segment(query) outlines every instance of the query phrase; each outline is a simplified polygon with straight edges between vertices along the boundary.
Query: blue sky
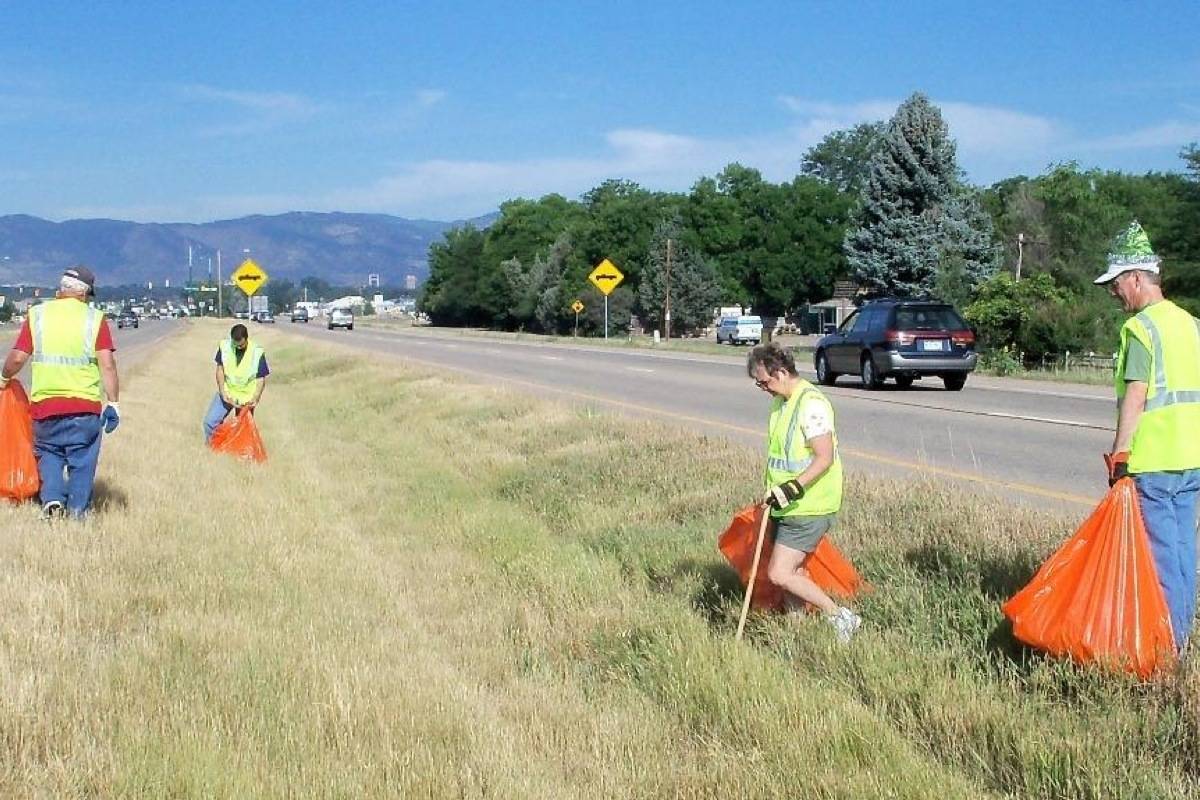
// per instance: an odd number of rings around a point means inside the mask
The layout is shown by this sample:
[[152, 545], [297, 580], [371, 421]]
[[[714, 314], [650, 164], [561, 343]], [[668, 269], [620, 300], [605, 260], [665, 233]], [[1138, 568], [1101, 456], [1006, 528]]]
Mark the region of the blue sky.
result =
[[144, 221], [198, 221], [291, 210], [380, 212], [442, 220], [491, 212], [505, 198], [558, 192], [574, 197], [608, 177], [630, 178], [654, 189], [681, 190], [733, 160], [758, 168], [773, 181], [794, 176], [805, 150], [831, 130], [890, 115], [898, 101], [920, 89], [942, 107], [970, 179], [985, 184], [1016, 173], [1036, 174], [1058, 160], [1129, 171], [1180, 170], [1178, 151], [1200, 134], [1200, 2], [960, 3], [836, 2], [374, 3], [0, 2], [0, 213], [28, 213], [53, 219], [99, 216]]

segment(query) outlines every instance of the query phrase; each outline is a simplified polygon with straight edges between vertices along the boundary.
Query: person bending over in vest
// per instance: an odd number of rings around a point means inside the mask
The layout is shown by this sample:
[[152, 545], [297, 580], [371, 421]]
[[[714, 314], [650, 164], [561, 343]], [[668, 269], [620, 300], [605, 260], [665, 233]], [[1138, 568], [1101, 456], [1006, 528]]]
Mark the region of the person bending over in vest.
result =
[[94, 294], [95, 276], [86, 266], [76, 266], [65, 270], [55, 299], [32, 307], [0, 372], [0, 388], [18, 374], [28, 360], [32, 362], [30, 408], [34, 429], [34, 447], [41, 481], [40, 496], [43, 518], [50, 519], [68, 515], [81, 518], [90, 507], [101, 442], [101, 432], [112, 433], [119, 425], [119, 383], [110, 328], [102, 312], [88, 305], [89, 297]]
[[842, 503], [843, 477], [831, 404], [821, 391], [798, 375], [792, 354], [776, 342], [755, 346], [748, 356], [747, 371], [757, 386], [772, 397], [768, 426], [768, 448], [763, 501], [776, 524], [775, 543], [768, 569], [768, 580], [794, 597], [811, 604], [824, 613], [840, 642], [848, 643], [863, 620], [848, 608], [838, 606], [809, 576], [802, 563], [833, 525]]
[[1106, 286], [1126, 312], [1134, 314], [1121, 327], [1115, 386], [1118, 402], [1117, 430], [1108, 460], [1110, 485], [1126, 475], [1133, 477], [1158, 576], [1170, 614], [1176, 646], [1182, 650], [1188, 639], [1196, 609], [1197, 562], [1196, 539], [1197, 498], [1200, 485], [1200, 322], [1163, 296], [1160, 281], [1160, 261], [1141, 226], [1135, 221], [1117, 238], [1108, 259], [1108, 270], [1094, 282]]
[[230, 331], [230, 338], [220, 341], [215, 357], [216, 368], [215, 373], [217, 391], [207, 412], [203, 424], [206, 440], [211, 440], [213, 433], [231, 411], [238, 408], [247, 408], [252, 411], [258, 404], [264, 390], [269, 370], [263, 349], [251, 342], [245, 324], [235, 324]]

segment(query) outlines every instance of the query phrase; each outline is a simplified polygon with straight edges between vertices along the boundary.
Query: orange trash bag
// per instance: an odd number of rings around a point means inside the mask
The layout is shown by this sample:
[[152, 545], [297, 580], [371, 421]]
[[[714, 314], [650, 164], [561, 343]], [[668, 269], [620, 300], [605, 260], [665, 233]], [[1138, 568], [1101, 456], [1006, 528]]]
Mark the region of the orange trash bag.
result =
[[[826, 535], [803, 563], [813, 581], [831, 596], [850, 598], [869, 587], [851, 564], [832, 543]], [[753, 562], [761, 516], [766, 510], [757, 504], [741, 509], [718, 539], [718, 548], [737, 573], [743, 586], [748, 582]], [[767, 574], [774, 543], [773, 532], [775, 526], [771, 523], [766, 534], [750, 605], [757, 610], [780, 611], [784, 609], [785, 592], [771, 583]]]
[[0, 393], [0, 498], [21, 502], [37, 496], [40, 486], [40, 478], [34, 450], [33, 423], [30, 413], [28, 397], [21, 383], [14, 379]]
[[209, 444], [214, 451], [228, 453], [237, 457], [261, 463], [267, 460], [266, 452], [251, 411], [245, 408], [237, 409], [235, 416], [222, 422], [214, 431]]
[[1057, 656], [1066, 656], [1079, 663], [1101, 662], [1115, 665], [1146, 679], [1159, 667], [1174, 661], [1174, 643], [1169, 613], [1158, 578], [1132, 478], [1120, 479], [1077, 531], [1042, 566], [1029, 584], [1001, 606], [1004, 614], [1011, 622], [1017, 640]]

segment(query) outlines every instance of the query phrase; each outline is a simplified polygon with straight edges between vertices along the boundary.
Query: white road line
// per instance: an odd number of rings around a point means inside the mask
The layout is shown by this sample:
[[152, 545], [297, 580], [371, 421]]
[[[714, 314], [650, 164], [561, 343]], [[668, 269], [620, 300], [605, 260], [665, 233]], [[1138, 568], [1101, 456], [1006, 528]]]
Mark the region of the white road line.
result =
[[554, 361], [559, 361], [563, 360], [561, 356], [556, 356], [542, 355], [541, 358], [545, 360]]
[[652, 373], [656, 371], [654, 369], [641, 367], [626, 366], [627, 370], [636, 372], [645, 373]]

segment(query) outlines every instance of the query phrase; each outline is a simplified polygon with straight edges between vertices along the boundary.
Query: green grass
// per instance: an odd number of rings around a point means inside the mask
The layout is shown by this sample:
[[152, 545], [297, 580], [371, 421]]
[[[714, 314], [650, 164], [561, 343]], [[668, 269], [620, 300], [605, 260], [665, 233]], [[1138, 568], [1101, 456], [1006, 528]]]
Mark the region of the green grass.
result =
[[850, 647], [838, 647], [823, 622], [754, 617], [744, 643], [733, 642], [741, 590], [715, 550], [715, 535], [758, 488], [759, 454], [719, 439], [520, 396], [290, 338], [283, 329], [262, 334], [274, 372], [259, 418], [271, 460], [258, 468], [208, 453], [198, 443], [199, 421], [211, 393], [211, 346], [221, 326], [199, 322], [128, 376], [122, 428], [104, 444], [100, 511], [88, 524], [45, 527], [30, 507], [0, 509], [0, 599], [7, 612], [0, 659], [0, 797], [618, 797], [1187, 798], [1200, 792], [1200, 682], [1192, 669], [1150, 685], [1037, 657], [1014, 644], [1002, 624], [997, 604], [1019, 587], [1072, 526], [1062, 518], [1023, 512], [936, 484], [896, 483], [852, 474], [835, 540], [876, 588], [857, 605], [867, 624]]

